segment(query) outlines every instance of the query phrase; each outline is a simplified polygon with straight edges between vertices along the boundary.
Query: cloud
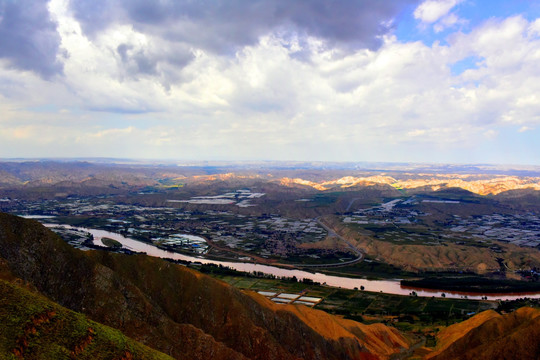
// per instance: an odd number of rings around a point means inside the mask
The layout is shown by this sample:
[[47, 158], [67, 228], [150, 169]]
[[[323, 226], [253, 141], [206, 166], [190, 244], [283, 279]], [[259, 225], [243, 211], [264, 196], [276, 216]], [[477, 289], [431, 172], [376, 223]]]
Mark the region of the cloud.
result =
[[171, 68], [177, 68], [181, 69], [194, 59], [194, 52], [189, 48], [181, 44], [172, 43], [151, 37], [143, 43], [128, 40], [119, 43], [116, 47], [116, 57], [122, 70], [122, 76], [137, 78], [147, 76], [151, 76], [159, 78], [161, 83], [168, 89], [171, 83], [180, 80], [175, 75]]
[[130, 24], [138, 31], [222, 54], [233, 53], [240, 47], [256, 44], [261, 36], [276, 32], [295, 33], [320, 38], [334, 45], [338, 44], [356, 47], [377, 48], [381, 43], [381, 36], [387, 33], [392, 27], [392, 21], [410, 2], [415, 4], [416, 0], [387, 0], [383, 2], [375, 0], [358, 1], [354, 0], [330, 2], [325, 0], [301, 0], [292, 2], [287, 0], [263, 0], [253, 1], [231, 0], [218, 0], [209, 2], [184, 0], [180, 1], [118, 0], [114, 1], [100, 0], [90, 2], [73, 0], [71, 4], [74, 14], [82, 26], [85, 33], [93, 36], [115, 23]]
[[530, 27], [529, 22], [519, 15], [501, 20], [491, 20], [478, 27], [468, 34], [457, 34], [449, 39], [454, 55], [464, 58], [468, 56], [474, 56], [482, 59], [482, 66], [464, 71], [460, 76], [456, 77], [456, 85], [460, 86], [462, 90], [475, 104], [479, 113], [483, 113], [494, 122], [501, 124], [526, 125], [533, 127], [540, 123], [540, 104], [536, 95], [540, 92], [540, 71], [536, 64], [539, 60], [540, 38], [529, 31]]
[[434, 23], [449, 13], [452, 8], [464, 0], [426, 0], [418, 6], [414, 12], [414, 17], [424, 23], [428, 23], [429, 24]]
[[46, 78], [62, 73], [62, 63], [58, 59], [59, 53], [60, 37], [56, 30], [56, 24], [52, 21], [45, 1], [19, 0], [21, 1], [0, 0], [0, 58], [6, 59], [11, 67], [23, 70], [33, 71]]
[[455, 14], [453, 13], [449, 13], [451, 14], [446, 15], [439, 21], [435, 24], [433, 26], [434, 32], [439, 33], [443, 31], [448, 28], [454, 27], [456, 25], [461, 24], [465, 24], [466, 22], [465, 20], [461, 19]]
[[[32, 156], [32, 152], [51, 156], [69, 152], [75, 156], [106, 156], [111, 153], [126, 157], [214, 159], [219, 156], [231, 159], [280, 159], [432, 161], [468, 161], [468, 155], [476, 149], [499, 143], [509, 134], [533, 137], [540, 124], [540, 69], [540, 20], [530, 21], [521, 16], [490, 20], [475, 26], [468, 32], [455, 32], [447, 36], [445, 42], [403, 41], [382, 30], [372, 30], [368, 38], [381, 42], [375, 48], [367, 48], [354, 40], [355, 33], [344, 36], [331, 29], [340, 21], [309, 15], [304, 20], [293, 17], [299, 9], [286, 9], [282, 22], [261, 16], [282, 2], [245, 2], [247, 9], [237, 9], [239, 3], [213, 2], [214, 6], [239, 10], [244, 23], [236, 25], [232, 19], [240, 14], [231, 13], [213, 24], [217, 9], [197, 7], [195, 1], [184, 19], [178, 14], [174, 2], [148, 10], [151, 15], [124, 2], [84, 2], [88, 12], [87, 21], [75, 16], [67, 0], [53, 0], [49, 5], [61, 41], [60, 50], [70, 55], [63, 60], [64, 76], [45, 80], [31, 72], [22, 72], [0, 63], [0, 114], [0, 149], [4, 154]], [[299, 8], [316, 12], [322, 3], [297, 2]], [[309, 17], [328, 22], [317, 29], [303, 24]], [[235, 26], [250, 33], [225, 39]], [[489, 156], [511, 158], [513, 150], [502, 152], [497, 149]], [[213, 34], [224, 39], [220, 46], [204, 39]], [[452, 14], [450, 10], [432, 24], [437, 25]], [[104, 18], [93, 23], [91, 19], [102, 11]], [[183, 34], [189, 24], [193, 37]], [[97, 5], [106, 7], [92, 15]]]

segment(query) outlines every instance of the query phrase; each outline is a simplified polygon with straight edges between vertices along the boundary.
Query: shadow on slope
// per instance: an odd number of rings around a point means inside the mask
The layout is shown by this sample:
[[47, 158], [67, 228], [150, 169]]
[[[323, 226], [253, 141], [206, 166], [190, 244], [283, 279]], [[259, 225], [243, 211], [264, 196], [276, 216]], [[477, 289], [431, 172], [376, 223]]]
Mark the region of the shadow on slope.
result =
[[58, 305], [40, 295], [13, 284], [0, 280], [0, 357], [26, 359], [59, 359], [66, 358], [89, 359], [164, 359], [172, 358], [147, 347], [125, 336], [119, 331], [87, 319], [84, 315], [72, 311]]

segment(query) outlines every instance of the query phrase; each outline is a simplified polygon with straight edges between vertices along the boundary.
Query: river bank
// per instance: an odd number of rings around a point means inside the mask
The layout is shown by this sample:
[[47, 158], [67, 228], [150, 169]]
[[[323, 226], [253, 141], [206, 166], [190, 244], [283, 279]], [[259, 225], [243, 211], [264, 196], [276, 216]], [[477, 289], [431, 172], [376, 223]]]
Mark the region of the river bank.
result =
[[94, 245], [103, 246], [101, 239], [108, 238], [116, 240], [127, 250], [145, 253], [150, 256], [176, 260], [226, 266], [239, 271], [250, 272], [259, 272], [280, 277], [295, 277], [300, 280], [305, 279], [339, 288], [354, 289], [362, 289], [366, 291], [379, 292], [397, 295], [410, 295], [414, 291], [415, 296], [428, 297], [464, 298], [482, 300], [480, 299], [495, 300], [513, 300], [525, 297], [534, 298], [540, 298], [540, 293], [508, 293], [504, 294], [476, 293], [430, 289], [403, 287], [399, 279], [391, 280], [371, 280], [327, 275], [317, 272], [311, 272], [295, 269], [288, 269], [274, 266], [244, 262], [232, 262], [207, 259], [201, 256], [190, 256], [161, 249], [151, 244], [124, 237], [123, 235], [103, 230], [56, 224], [43, 224], [48, 227], [59, 226], [86, 232], [92, 234], [94, 238]]

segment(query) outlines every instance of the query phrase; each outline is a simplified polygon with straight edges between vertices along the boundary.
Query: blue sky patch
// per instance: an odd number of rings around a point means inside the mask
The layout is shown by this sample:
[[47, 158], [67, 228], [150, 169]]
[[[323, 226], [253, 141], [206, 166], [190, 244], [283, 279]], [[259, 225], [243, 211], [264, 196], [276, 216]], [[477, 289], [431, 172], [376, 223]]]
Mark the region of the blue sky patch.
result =
[[470, 56], [456, 62], [450, 66], [451, 72], [453, 76], [458, 76], [460, 75], [467, 70], [472, 69], [478, 69], [481, 65], [482, 61], [485, 60], [481, 57], [477, 56]]

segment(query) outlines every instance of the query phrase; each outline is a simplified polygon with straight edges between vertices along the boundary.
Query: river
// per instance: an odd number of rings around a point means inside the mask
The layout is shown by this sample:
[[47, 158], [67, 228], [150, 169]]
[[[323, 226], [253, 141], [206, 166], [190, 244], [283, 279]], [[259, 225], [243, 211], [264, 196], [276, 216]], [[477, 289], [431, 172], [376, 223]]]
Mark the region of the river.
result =
[[321, 284], [325, 283], [330, 286], [351, 289], [364, 287], [365, 291], [378, 292], [401, 295], [408, 295], [414, 290], [418, 296], [427, 297], [443, 297], [443, 293], [446, 298], [464, 298], [480, 300], [484, 295], [489, 300], [513, 300], [524, 297], [535, 298], [540, 298], [540, 293], [522, 293], [488, 294], [466, 293], [424, 289], [413, 289], [402, 287], [399, 280], [371, 280], [333, 276], [315, 272], [315, 273], [300, 270], [286, 269], [274, 266], [241, 262], [231, 262], [206, 259], [202, 257], [190, 256], [164, 250], [150, 244], [125, 237], [123, 235], [102, 230], [54, 224], [43, 224], [48, 227], [62, 226], [68, 228], [84, 231], [90, 233], [94, 236], [94, 244], [102, 247], [101, 238], [105, 237], [113, 239], [121, 243], [124, 248], [138, 252], [143, 252], [150, 256], [170, 259], [221, 265], [229, 267], [239, 271], [250, 272], [256, 271], [281, 277], [290, 277], [294, 276], [298, 279], [310, 279]]

